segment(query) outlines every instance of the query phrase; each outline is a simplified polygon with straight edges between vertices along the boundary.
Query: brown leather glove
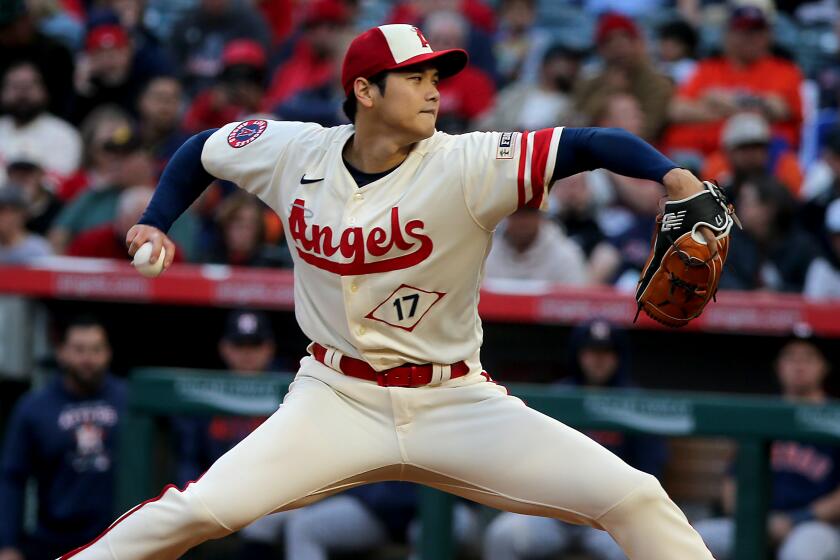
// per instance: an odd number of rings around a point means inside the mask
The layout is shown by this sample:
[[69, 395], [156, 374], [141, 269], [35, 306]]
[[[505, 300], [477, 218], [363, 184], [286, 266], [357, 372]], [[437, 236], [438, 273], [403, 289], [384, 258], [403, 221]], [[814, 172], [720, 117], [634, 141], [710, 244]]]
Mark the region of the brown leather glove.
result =
[[[653, 237], [651, 254], [641, 274], [636, 293], [638, 308], [636, 317], [641, 310], [658, 322], [673, 327], [681, 327], [701, 314], [707, 304], [716, 294], [728, 250], [729, 234], [732, 224], [738, 222], [732, 207], [715, 184], [705, 181], [706, 190], [685, 199], [666, 202], [663, 212], [657, 217], [657, 228]], [[718, 245], [717, 250], [713, 255], [698, 228], [704, 225], [714, 232]]]

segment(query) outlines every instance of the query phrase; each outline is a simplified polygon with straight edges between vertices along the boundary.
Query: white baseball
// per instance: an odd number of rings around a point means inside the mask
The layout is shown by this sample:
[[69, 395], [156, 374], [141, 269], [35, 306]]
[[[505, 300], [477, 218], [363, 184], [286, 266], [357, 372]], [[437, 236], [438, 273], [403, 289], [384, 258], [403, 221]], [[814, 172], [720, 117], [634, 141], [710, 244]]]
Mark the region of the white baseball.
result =
[[165, 248], [161, 246], [161, 251], [157, 261], [153, 264], [149, 263], [153, 247], [153, 242], [145, 242], [136, 252], [132, 264], [140, 274], [146, 277], [156, 277], [162, 273], [164, 261], [166, 256]]

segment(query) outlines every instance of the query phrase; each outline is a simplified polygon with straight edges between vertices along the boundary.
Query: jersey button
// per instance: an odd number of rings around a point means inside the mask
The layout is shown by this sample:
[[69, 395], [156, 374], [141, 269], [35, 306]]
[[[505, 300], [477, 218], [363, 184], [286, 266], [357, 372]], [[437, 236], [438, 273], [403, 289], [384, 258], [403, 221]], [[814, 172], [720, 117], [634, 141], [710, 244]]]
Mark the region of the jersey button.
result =
[[367, 332], [366, 331], [365, 327], [360, 327], [356, 330], [359, 335], [363, 335]]
[[352, 284], [350, 287], [350, 291], [354, 293], [358, 291], [358, 287], [356, 284]]
[[348, 223], [352, 225], [356, 223], [356, 219], [352, 217], [348, 219]]
[[364, 200], [363, 199], [364, 197], [362, 193], [357, 193], [354, 195], [354, 199], [358, 201]]

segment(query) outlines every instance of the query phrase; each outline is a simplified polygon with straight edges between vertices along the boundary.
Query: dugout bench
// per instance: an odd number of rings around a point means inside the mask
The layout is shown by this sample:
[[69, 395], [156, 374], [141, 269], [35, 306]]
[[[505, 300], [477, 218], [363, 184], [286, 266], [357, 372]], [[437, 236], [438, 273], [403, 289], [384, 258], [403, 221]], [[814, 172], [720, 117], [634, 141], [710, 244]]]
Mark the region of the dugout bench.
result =
[[[711, 394], [626, 390], [604, 390], [592, 391], [532, 384], [508, 385], [513, 394], [525, 400], [529, 406], [579, 429], [600, 429], [673, 436], [728, 437], [738, 442], [737, 476], [738, 482], [736, 550], [734, 557], [740, 560], [765, 560], [768, 550], [765, 521], [768, 508], [769, 481], [768, 454], [770, 440], [779, 438], [840, 444], [840, 405], [816, 406], [794, 405], [769, 397], [746, 397]], [[118, 508], [123, 511], [159, 492], [153, 485], [150, 463], [154, 441], [155, 417], [182, 414], [217, 413], [221, 414], [270, 415], [279, 405], [293, 377], [249, 378], [211, 371], [166, 369], [139, 369], [131, 374], [128, 409], [123, 426], [118, 477]], [[452, 497], [435, 490], [424, 488], [420, 498], [423, 519], [422, 556], [423, 560], [451, 560], [454, 556], [451, 535]]]

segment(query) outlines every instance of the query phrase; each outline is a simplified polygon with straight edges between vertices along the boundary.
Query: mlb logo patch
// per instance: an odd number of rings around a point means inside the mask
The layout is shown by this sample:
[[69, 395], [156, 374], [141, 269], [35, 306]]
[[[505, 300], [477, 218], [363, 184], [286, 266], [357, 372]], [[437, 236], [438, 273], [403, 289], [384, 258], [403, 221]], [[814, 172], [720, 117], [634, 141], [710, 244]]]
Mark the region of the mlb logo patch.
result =
[[501, 135], [497, 150], [496, 159], [513, 159], [513, 150], [512, 141], [514, 132], [506, 132]]
[[268, 124], [266, 120], [250, 120], [241, 123], [234, 128], [228, 136], [227, 140], [229, 145], [234, 148], [241, 148], [251, 143], [260, 137], [266, 129]]

